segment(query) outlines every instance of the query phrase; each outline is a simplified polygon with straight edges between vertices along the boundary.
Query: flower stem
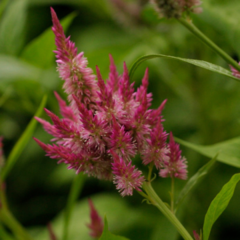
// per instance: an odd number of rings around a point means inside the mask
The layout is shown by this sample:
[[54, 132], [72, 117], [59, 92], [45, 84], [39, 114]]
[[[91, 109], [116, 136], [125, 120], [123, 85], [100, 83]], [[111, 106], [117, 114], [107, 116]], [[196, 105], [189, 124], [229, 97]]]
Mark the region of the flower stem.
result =
[[145, 190], [148, 195], [148, 200], [161, 211], [176, 228], [182, 237], [186, 240], [193, 240], [193, 238], [191, 236], [180, 222], [177, 218], [172, 212], [159, 197], [156, 193], [152, 187], [150, 182], [144, 182], [143, 185], [143, 189]]
[[239, 71], [240, 71], [240, 67], [237, 62], [233, 59], [225, 52], [220, 48], [203, 33], [190, 21], [192, 20], [187, 20], [182, 18], [176, 19], [189, 30], [203, 42], [207, 45], [218, 54], [229, 64]]
[[7, 209], [2, 208], [1, 210], [0, 208], [0, 221], [5, 225], [14, 233], [15, 237], [19, 240], [32, 240], [32, 238], [31, 237], [19, 223]]
[[171, 210], [174, 215], [174, 177], [172, 177], [171, 180]]

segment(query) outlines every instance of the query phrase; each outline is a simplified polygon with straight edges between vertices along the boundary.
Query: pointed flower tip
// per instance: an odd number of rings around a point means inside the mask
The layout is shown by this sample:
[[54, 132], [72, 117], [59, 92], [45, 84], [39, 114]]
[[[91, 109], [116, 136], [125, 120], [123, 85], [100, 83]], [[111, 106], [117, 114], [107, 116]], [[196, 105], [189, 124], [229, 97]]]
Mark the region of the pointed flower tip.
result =
[[98, 213], [94, 206], [94, 205], [91, 199], [89, 197], [88, 201], [90, 209], [90, 215], [91, 223], [89, 224], [87, 224], [87, 226], [90, 230], [90, 236], [95, 237], [93, 238], [98, 238], [102, 235], [103, 229], [104, 228], [103, 221], [101, 217]]
[[198, 233], [194, 230], [193, 229], [194, 240], [201, 240], [201, 238]]

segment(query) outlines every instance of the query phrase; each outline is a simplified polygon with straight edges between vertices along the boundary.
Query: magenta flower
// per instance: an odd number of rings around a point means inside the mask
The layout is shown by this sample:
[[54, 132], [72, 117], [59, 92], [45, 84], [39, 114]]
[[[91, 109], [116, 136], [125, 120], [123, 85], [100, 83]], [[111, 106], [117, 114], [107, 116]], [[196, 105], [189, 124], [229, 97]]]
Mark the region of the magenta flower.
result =
[[162, 164], [162, 168], [160, 170], [159, 175], [164, 178], [167, 177], [183, 179], [187, 179], [187, 163], [185, 158], [181, 156], [181, 151], [179, 148], [179, 144], [175, 143], [173, 137], [172, 133], [170, 133], [169, 152], [168, 154], [167, 154], [169, 158], [165, 159]]
[[99, 238], [102, 234], [104, 226], [102, 218], [100, 216], [95, 208], [91, 199], [88, 199], [88, 201], [90, 209], [90, 217], [91, 221], [89, 225], [88, 223], [87, 226], [90, 230], [90, 236], [94, 238]]
[[[230, 65], [231, 71], [232, 71], [232, 75], [238, 78], [240, 78], [240, 72]], [[240, 61], [238, 64], [240, 65]]]
[[152, 93], [147, 93], [148, 81], [148, 68], [142, 80], [142, 84], [135, 93], [134, 87], [134, 83], [130, 83], [127, 66], [124, 62], [124, 71], [122, 75], [118, 74], [112, 57], [110, 54], [110, 71], [108, 79], [104, 81], [98, 67], [96, 69], [97, 77], [93, 75], [93, 71], [87, 67], [87, 61], [82, 52], [78, 54], [74, 43], [70, 42], [70, 37], [66, 38], [55, 12], [51, 9], [53, 21], [53, 31], [56, 37], [56, 43], [57, 49], [56, 53], [59, 75], [65, 81], [63, 87], [68, 95], [69, 106], [56, 92], [55, 95], [59, 104], [62, 118], [60, 118], [47, 109], [44, 109], [51, 119], [52, 124], [42, 119], [36, 117], [46, 131], [53, 136], [52, 145], [43, 143], [37, 139], [34, 140], [41, 146], [49, 157], [58, 160], [58, 163], [63, 163], [67, 164], [69, 169], [75, 169], [76, 173], [83, 172], [88, 175], [102, 179], [111, 180], [116, 184], [116, 188], [120, 191], [122, 196], [128, 195], [132, 195], [134, 189], [140, 191], [144, 180], [143, 173], [132, 164], [132, 159], [138, 154], [142, 157], [143, 163], [145, 165], [153, 162], [157, 169], [163, 171], [163, 168], [175, 152], [171, 154], [171, 142], [169, 148], [166, 142], [167, 134], [164, 130], [162, 125], [163, 119], [161, 114], [165, 104], [166, 100], [162, 103], [158, 109], [149, 109], [152, 101]]

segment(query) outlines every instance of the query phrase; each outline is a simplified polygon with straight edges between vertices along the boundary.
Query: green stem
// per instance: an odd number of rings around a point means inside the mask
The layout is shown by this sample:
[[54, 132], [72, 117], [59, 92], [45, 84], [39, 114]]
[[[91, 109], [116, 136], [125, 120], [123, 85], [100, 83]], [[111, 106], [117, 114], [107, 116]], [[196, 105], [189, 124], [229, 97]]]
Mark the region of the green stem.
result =
[[174, 177], [172, 177], [171, 180], [171, 210], [174, 215]]
[[0, 4], [0, 20], [1, 18], [3, 13], [9, 0], [2, 0], [2, 2]]
[[3, 209], [3, 207], [0, 211], [0, 221], [5, 225], [14, 233], [15, 237], [19, 240], [32, 240], [31, 236], [29, 235], [21, 225], [13, 216], [7, 209]]
[[149, 182], [144, 182], [143, 184], [143, 188], [146, 192], [147, 193], [149, 198], [148, 198], [154, 206], [156, 206], [168, 219], [176, 228], [182, 237], [186, 240], [193, 240], [193, 238], [191, 236], [180, 222], [177, 218], [172, 212], [159, 197], [154, 190]]
[[218, 54], [229, 64], [239, 71], [240, 71], [240, 67], [237, 62], [233, 59], [225, 52], [220, 48], [203, 33], [190, 21], [192, 20], [186, 20], [181, 18], [177, 19], [177, 20], [189, 30], [203, 42], [216, 52]]
[[71, 186], [70, 193], [68, 198], [67, 205], [65, 211], [64, 218], [63, 235], [62, 240], [67, 240], [68, 238], [68, 228], [72, 212], [74, 205], [78, 197], [82, 190], [85, 179], [85, 177], [82, 172], [81, 174], [80, 172], [74, 179]]

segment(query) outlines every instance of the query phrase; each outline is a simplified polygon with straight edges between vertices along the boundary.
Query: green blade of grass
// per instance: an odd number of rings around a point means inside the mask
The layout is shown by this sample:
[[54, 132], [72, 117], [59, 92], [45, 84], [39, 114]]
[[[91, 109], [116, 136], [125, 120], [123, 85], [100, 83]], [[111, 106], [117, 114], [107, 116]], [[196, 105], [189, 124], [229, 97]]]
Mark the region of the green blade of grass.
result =
[[237, 81], [240, 81], [240, 79], [233, 76], [231, 71], [228, 70], [219, 66], [205, 61], [192, 59], [183, 58], [166, 55], [160, 54], [150, 54], [152, 55], [147, 55], [140, 58], [134, 63], [130, 70], [129, 75], [130, 79], [131, 79], [134, 73], [140, 64], [147, 60], [149, 60], [155, 58], [162, 58], [171, 59], [183, 62], [189, 63], [196, 66], [200, 67], [213, 72], [218, 73], [231, 78]]
[[189, 193], [189, 192], [193, 190], [196, 185], [204, 178], [213, 166], [216, 161], [217, 155], [206, 164], [197, 171], [188, 181], [184, 187], [181, 191], [179, 195], [175, 205], [176, 209], [178, 208], [178, 207], [184, 199]]
[[85, 179], [85, 175], [84, 177], [83, 173], [80, 173], [73, 180], [70, 192], [68, 199], [64, 217], [63, 235], [62, 239], [65, 240], [69, 239], [68, 238], [68, 228], [71, 216], [72, 211], [75, 203], [78, 197], [82, 190]]
[[[37, 124], [37, 122], [33, 117], [32, 119], [23, 133], [20, 138], [15, 145], [10, 153], [5, 165], [4, 166], [1, 172], [1, 177], [2, 181], [4, 181], [16, 162], [27, 144], [29, 140], [30, 140], [35, 129]], [[35, 116], [36, 116], [40, 117], [47, 100], [47, 96], [44, 96], [38, 109], [36, 112]]]

